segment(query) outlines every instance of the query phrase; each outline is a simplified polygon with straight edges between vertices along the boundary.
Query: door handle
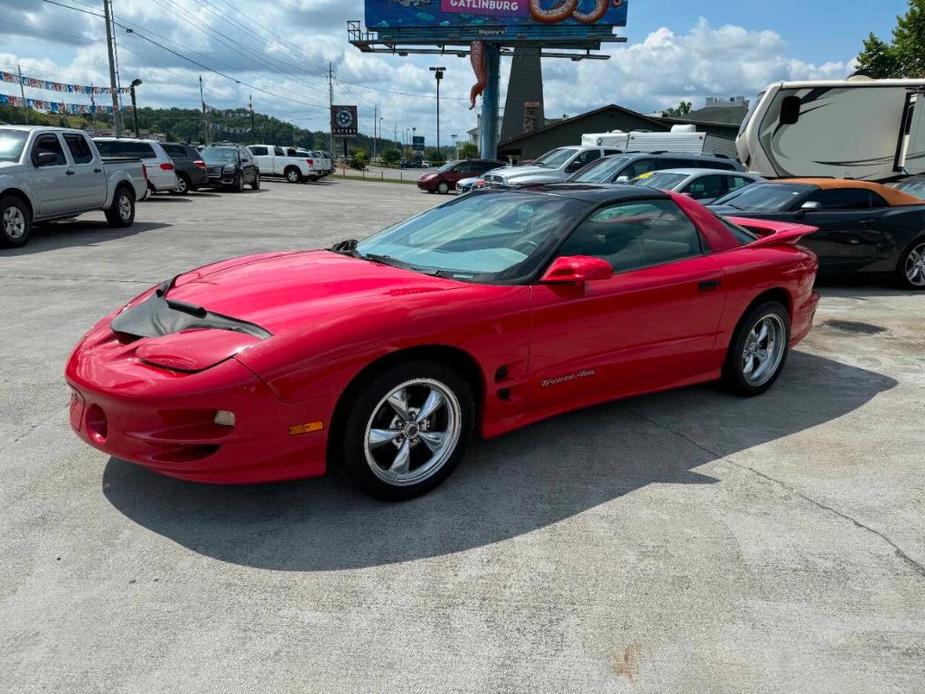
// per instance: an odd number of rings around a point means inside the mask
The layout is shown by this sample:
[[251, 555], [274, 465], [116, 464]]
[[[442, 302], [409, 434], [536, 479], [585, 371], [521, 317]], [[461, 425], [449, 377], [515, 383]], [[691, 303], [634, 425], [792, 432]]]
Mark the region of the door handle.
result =
[[102, 169], [100, 168], [96, 168], [92, 171], [94, 171], [94, 173], [101, 173], [102, 171]]
[[65, 173], [66, 175], [70, 176], [75, 174], [76, 173], [72, 170], [66, 170]]
[[706, 293], [710, 292], [715, 291], [721, 286], [721, 280], [706, 280], [698, 283], [698, 291], [701, 293]]

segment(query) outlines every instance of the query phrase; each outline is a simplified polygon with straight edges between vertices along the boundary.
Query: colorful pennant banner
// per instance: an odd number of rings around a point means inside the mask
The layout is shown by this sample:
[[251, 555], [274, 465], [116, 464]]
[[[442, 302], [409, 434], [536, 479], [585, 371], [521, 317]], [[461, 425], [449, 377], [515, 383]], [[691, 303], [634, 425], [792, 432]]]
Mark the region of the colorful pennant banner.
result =
[[[63, 83], [33, 78], [25, 76], [20, 77], [17, 73], [0, 71], [0, 81], [18, 84], [28, 87], [58, 92], [93, 95], [104, 94], [110, 94], [114, 91], [109, 87], [104, 87]], [[126, 95], [130, 92], [130, 87], [123, 87], [115, 90]]]
[[20, 97], [0, 94], [0, 105], [7, 105], [15, 107], [25, 106], [34, 110], [56, 114], [112, 114], [113, 106], [105, 106], [48, 101], [28, 98], [24, 100]]

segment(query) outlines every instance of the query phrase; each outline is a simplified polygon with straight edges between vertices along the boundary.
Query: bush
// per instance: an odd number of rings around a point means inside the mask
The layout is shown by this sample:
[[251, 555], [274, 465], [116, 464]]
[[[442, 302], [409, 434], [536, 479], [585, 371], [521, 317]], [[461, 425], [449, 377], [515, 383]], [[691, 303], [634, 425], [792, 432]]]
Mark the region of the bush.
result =
[[357, 170], [365, 170], [369, 162], [369, 152], [363, 148], [355, 148], [351, 150], [347, 162], [350, 167]]
[[479, 154], [478, 148], [475, 144], [469, 143], [464, 143], [459, 149], [459, 155], [461, 159], [478, 158]]
[[399, 150], [393, 148], [385, 150], [381, 155], [381, 161], [383, 165], [391, 167], [398, 166], [401, 160], [401, 154]]

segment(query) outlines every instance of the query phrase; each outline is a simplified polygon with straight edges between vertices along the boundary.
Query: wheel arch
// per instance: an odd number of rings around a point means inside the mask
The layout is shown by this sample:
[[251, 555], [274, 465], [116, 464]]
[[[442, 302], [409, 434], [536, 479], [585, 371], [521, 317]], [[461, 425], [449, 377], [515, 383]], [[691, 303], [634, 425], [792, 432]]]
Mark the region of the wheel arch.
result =
[[485, 390], [485, 374], [476, 358], [468, 352], [458, 347], [440, 344], [431, 344], [398, 349], [378, 358], [361, 369], [350, 381], [338, 398], [330, 420], [328, 443], [328, 460], [336, 459], [341, 431], [348, 412], [349, 404], [353, 401], [355, 393], [372, 378], [395, 366], [412, 361], [433, 361], [446, 365], [458, 373], [471, 388], [476, 411], [475, 420], [479, 422]]
[[787, 313], [789, 319], [792, 323], [794, 315], [793, 310], [793, 298], [788, 290], [780, 286], [776, 286], [765, 290], [760, 293], [744, 308], [739, 316], [733, 329], [729, 334], [725, 347], [727, 355], [744, 320], [755, 307], [763, 303], [773, 301], [783, 305]]
[[28, 210], [30, 217], [34, 217], [34, 208], [28, 195], [23, 191], [17, 188], [8, 188], [0, 191], [0, 197], [11, 196], [18, 198], [25, 204]]

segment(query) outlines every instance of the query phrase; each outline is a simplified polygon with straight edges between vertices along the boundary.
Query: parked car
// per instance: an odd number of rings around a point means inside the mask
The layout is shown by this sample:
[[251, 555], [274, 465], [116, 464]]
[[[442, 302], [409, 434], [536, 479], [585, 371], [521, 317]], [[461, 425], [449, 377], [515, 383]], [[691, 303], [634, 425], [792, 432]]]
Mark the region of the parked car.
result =
[[889, 184], [891, 186], [903, 192], [914, 196], [921, 199], [925, 200], [925, 176], [911, 176]]
[[322, 178], [327, 176], [333, 173], [333, 164], [331, 158], [322, 151], [318, 150], [298, 150], [298, 155], [314, 159], [314, 163], [315, 169]]
[[145, 167], [139, 158], [103, 159], [96, 147], [83, 131], [43, 126], [16, 125], [0, 127], [0, 246], [19, 247], [25, 245], [30, 237], [33, 223], [72, 218], [89, 211], [103, 210], [110, 226], [127, 227], [133, 225], [136, 199], [146, 193]]
[[719, 198], [744, 187], [765, 180], [757, 175], [739, 172], [728, 172], [705, 168], [693, 168], [687, 169], [679, 168], [647, 172], [631, 180], [631, 184], [678, 192], [693, 198], [704, 204], [708, 204]]
[[236, 145], [211, 145], [202, 149], [201, 154], [207, 168], [208, 184], [213, 187], [225, 187], [237, 192], [243, 192], [245, 185], [250, 185], [254, 191], [259, 189], [261, 173], [253, 156], [247, 148]]
[[820, 229], [803, 242], [819, 256], [821, 275], [853, 274], [868, 275], [874, 274], [891, 275], [905, 288], [925, 290], [925, 201], [888, 186], [864, 181], [833, 179], [779, 179], [747, 187], [718, 200], [710, 208], [718, 214], [751, 217], [784, 222], [802, 222]]
[[497, 187], [520, 187], [528, 185], [562, 182], [592, 162], [606, 156], [619, 153], [623, 150], [613, 148], [596, 146], [568, 146], [554, 149], [537, 158], [530, 166], [506, 166], [492, 172], [491, 183]]
[[329, 250], [275, 252], [219, 262], [164, 281], [97, 323], [75, 348], [65, 370], [71, 389], [70, 424], [79, 437], [104, 453], [179, 478], [204, 482], [245, 483], [319, 476], [335, 461], [358, 488], [383, 499], [406, 500], [440, 485], [460, 462], [474, 433], [491, 438], [557, 414], [621, 397], [720, 379], [736, 394], [755, 397], [769, 389], [782, 371], [789, 349], [809, 333], [819, 297], [813, 289], [818, 260], [798, 243], [813, 227], [746, 219], [728, 225], [691, 198], [652, 189], [565, 184], [506, 191], [486, 190], [465, 195], [397, 224], [361, 242], [343, 241]]
[[668, 169], [685, 168], [704, 168], [729, 171], [744, 172], [744, 168], [737, 161], [721, 156], [670, 152], [672, 153], [627, 153], [598, 159], [570, 177], [568, 182], [603, 184], [628, 183], [633, 179], [650, 172]]
[[205, 163], [202, 159], [200, 152], [190, 145], [179, 143], [163, 143], [162, 146], [174, 163], [177, 179], [177, 185], [174, 192], [181, 195], [194, 191], [208, 184], [208, 177]]
[[422, 174], [417, 182], [417, 187], [431, 193], [446, 194], [455, 189], [458, 181], [464, 178], [481, 175], [491, 170], [503, 165], [500, 161], [492, 160], [469, 159], [460, 161], [449, 161], [435, 171]]
[[149, 140], [129, 138], [119, 138], [99, 137], [93, 139], [101, 155], [105, 158], [109, 157], [138, 158], [146, 165], [148, 189], [151, 194], [162, 192], [173, 192], [177, 187], [177, 181], [175, 165], [160, 143]]
[[298, 183], [306, 181], [317, 181], [321, 174], [316, 170], [314, 158], [296, 155], [296, 149], [270, 145], [250, 145], [247, 149], [252, 153], [262, 174], [266, 176], [284, 176], [289, 183]]
[[480, 176], [475, 176], [458, 180], [456, 187], [457, 193], [462, 194], [468, 193], [475, 189], [481, 188], [486, 186], [489, 173], [485, 173]]
[[421, 161], [421, 167], [424, 168], [431, 168], [432, 166], [431, 161], [425, 159]]

